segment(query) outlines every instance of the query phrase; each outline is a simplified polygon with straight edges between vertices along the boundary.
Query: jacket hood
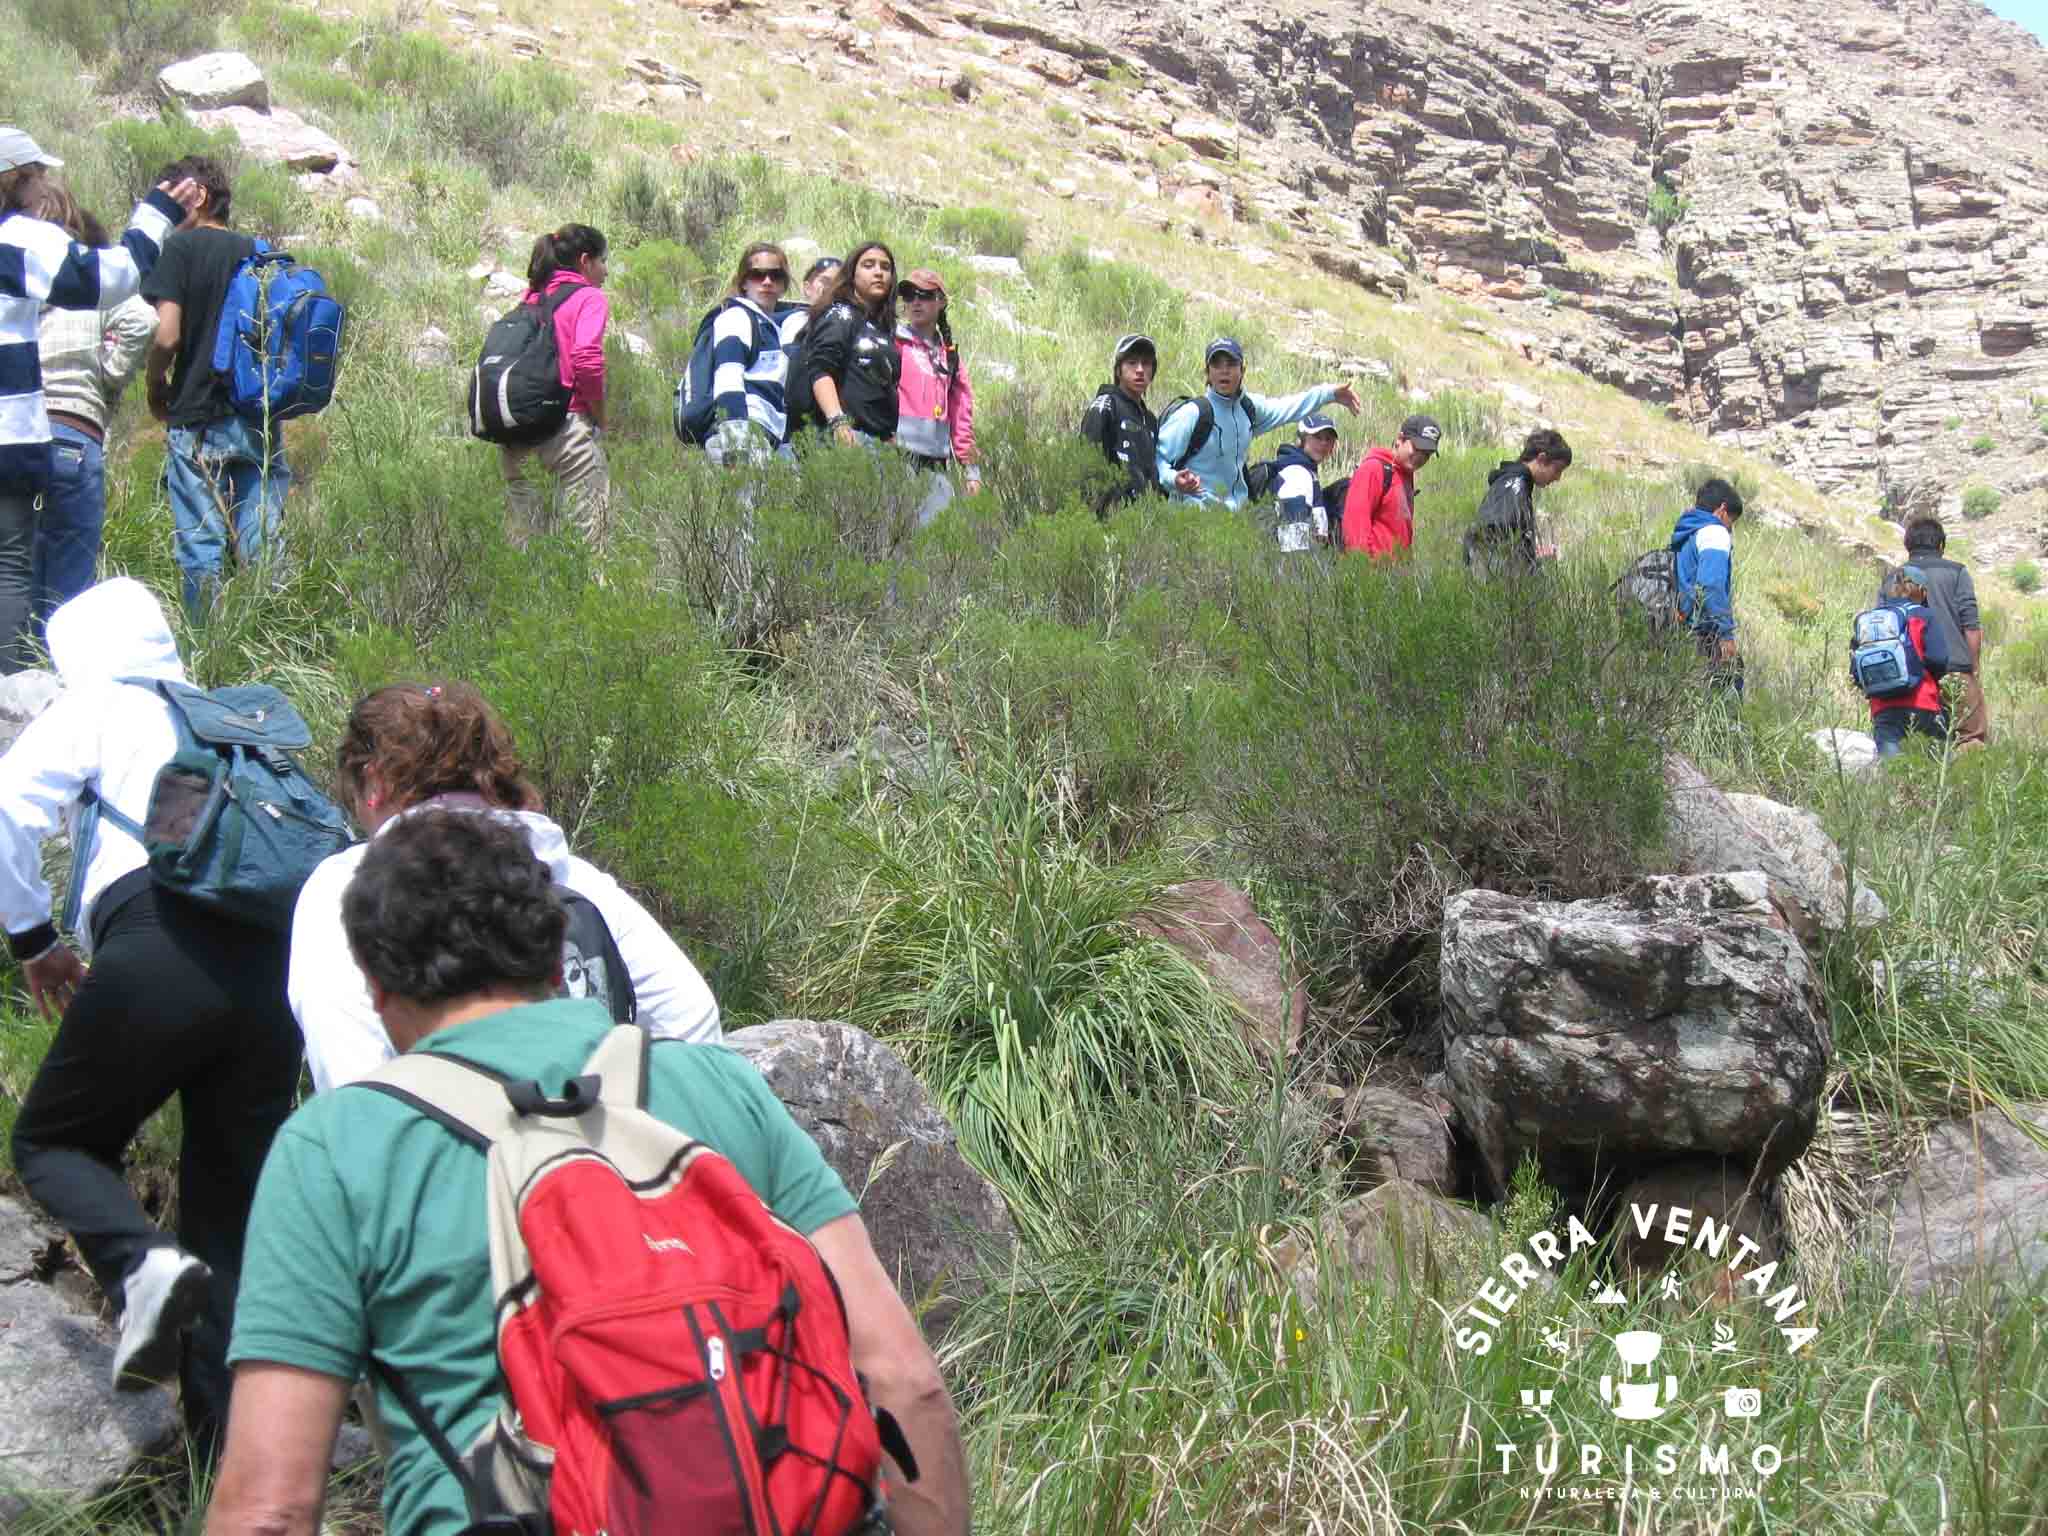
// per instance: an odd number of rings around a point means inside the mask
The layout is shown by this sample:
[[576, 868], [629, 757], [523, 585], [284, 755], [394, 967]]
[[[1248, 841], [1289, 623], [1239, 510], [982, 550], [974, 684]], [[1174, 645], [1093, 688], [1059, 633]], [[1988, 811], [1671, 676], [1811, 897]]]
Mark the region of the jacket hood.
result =
[[162, 608], [155, 595], [138, 580], [118, 576], [97, 584], [55, 609], [46, 625], [49, 648], [60, 677], [71, 687], [122, 677], [139, 676], [181, 682], [188, 680]]
[[557, 884], [567, 883], [571, 853], [565, 835], [559, 825], [542, 813], [531, 811], [512, 811], [494, 807], [475, 794], [461, 793], [433, 797], [401, 812], [378, 828], [379, 834], [401, 818], [428, 809], [460, 810], [517, 820], [524, 828], [534, 855], [548, 866], [551, 876]]
[[1368, 462], [1382, 463], [1390, 466], [1402, 481], [1412, 482], [1412, 473], [1400, 464], [1391, 447], [1383, 445], [1372, 447], [1361, 462], [1361, 467]]
[[543, 292], [551, 294], [558, 288], [570, 285], [590, 286], [587, 280], [579, 272], [563, 267], [551, 275]]
[[1516, 474], [1527, 475], [1527, 467], [1519, 461], [1504, 461], [1488, 475], [1488, 484], [1489, 488], [1503, 479]]
[[1274, 460], [1276, 466], [1285, 467], [1291, 465], [1297, 465], [1307, 468], [1314, 477], [1320, 478], [1320, 468], [1296, 442], [1284, 445], [1276, 452]]
[[1710, 510], [1694, 507], [1681, 516], [1673, 531], [1668, 547], [1675, 552], [1705, 526], [1718, 524], [1718, 520]]

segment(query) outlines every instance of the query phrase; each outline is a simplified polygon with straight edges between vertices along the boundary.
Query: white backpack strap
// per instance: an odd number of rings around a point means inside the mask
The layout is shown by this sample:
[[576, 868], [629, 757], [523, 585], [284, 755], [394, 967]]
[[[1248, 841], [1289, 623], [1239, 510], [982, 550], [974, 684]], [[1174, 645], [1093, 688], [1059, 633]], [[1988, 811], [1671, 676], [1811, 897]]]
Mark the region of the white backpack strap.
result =
[[381, 1092], [407, 1103], [481, 1151], [506, 1138], [517, 1119], [501, 1078], [461, 1059], [430, 1052], [416, 1052], [397, 1057], [355, 1085]]
[[652, 1042], [651, 1032], [637, 1024], [620, 1024], [611, 1029], [593, 1051], [584, 1068], [585, 1074], [598, 1076], [601, 1081], [600, 1101], [608, 1106], [623, 1109], [645, 1109], [647, 1096], [648, 1060]]

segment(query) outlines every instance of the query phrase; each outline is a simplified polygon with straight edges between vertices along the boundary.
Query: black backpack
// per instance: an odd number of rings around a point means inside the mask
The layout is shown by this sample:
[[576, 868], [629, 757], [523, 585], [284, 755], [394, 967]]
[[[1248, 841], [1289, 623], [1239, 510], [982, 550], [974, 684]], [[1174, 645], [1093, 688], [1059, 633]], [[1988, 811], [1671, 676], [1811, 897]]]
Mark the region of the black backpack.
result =
[[[1185, 469], [1213, 434], [1215, 426], [1214, 409], [1206, 393], [1198, 397], [1176, 397], [1159, 417], [1162, 431], [1166, 422], [1180, 406], [1193, 403], [1197, 411], [1197, 421], [1184, 450], [1171, 466], [1176, 470]], [[1240, 394], [1235, 398], [1246, 419], [1248, 430], [1252, 424], [1251, 410]]]
[[637, 1015], [637, 1000], [627, 967], [606, 922], [593, 902], [564, 886], [557, 886], [557, 894], [569, 918], [563, 940], [563, 974], [558, 996], [595, 999], [606, 1007], [615, 1023], [634, 1023]]
[[1279, 471], [1278, 460], [1266, 460], [1247, 465], [1244, 475], [1249, 502], [1257, 502], [1264, 500], [1272, 493]]
[[1676, 554], [1666, 545], [1646, 551], [1631, 562], [1611, 588], [1624, 615], [1634, 612], [1644, 615], [1650, 632], [1654, 635], [1670, 630], [1679, 620]]
[[[1357, 471], [1324, 487], [1324, 497], [1328, 520], [1330, 550], [1340, 553], [1346, 549], [1342, 528], [1345, 508], [1351, 484]], [[1382, 496], [1391, 488], [1395, 476], [1392, 464], [1382, 461], [1383, 476]]]
[[469, 412], [472, 435], [489, 442], [511, 445], [528, 445], [544, 441], [560, 428], [567, 416], [572, 391], [560, 381], [560, 359], [554, 323], [557, 308], [579, 285], [565, 285], [536, 306], [522, 302], [491, 325], [470, 378]]

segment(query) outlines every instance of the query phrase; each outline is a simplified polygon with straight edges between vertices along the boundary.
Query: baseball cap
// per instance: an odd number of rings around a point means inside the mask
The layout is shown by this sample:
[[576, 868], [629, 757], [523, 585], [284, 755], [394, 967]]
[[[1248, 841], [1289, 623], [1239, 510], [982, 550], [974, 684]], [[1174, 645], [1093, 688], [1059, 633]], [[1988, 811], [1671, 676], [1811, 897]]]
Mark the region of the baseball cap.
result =
[[1898, 567], [1894, 573], [1894, 581], [1915, 585], [1925, 588], [1929, 585], [1924, 570], [1917, 565], [1909, 563]]
[[1234, 337], [1220, 336], [1210, 342], [1204, 353], [1205, 365], [1219, 354], [1227, 355], [1242, 365], [1244, 361], [1244, 353], [1241, 345]]
[[1303, 436], [1313, 435], [1326, 432], [1334, 434], [1338, 431], [1337, 424], [1327, 414], [1315, 413], [1304, 418], [1299, 425], [1299, 433]]
[[1399, 435], [1408, 439], [1418, 447], [1434, 452], [1441, 447], [1442, 429], [1434, 419], [1426, 415], [1417, 414], [1409, 417], [1401, 424]]
[[898, 293], [900, 298], [908, 288], [917, 288], [939, 292], [943, 297], [946, 293], [945, 281], [935, 270], [924, 268], [920, 268], [909, 271], [898, 285]]
[[39, 164], [53, 168], [61, 168], [63, 161], [44, 152], [28, 133], [18, 128], [7, 126], [0, 128], [0, 173], [29, 165]]
[[1152, 338], [1141, 333], [1128, 333], [1118, 339], [1113, 356], [1113, 367], [1119, 366], [1131, 354], [1141, 352], [1149, 354], [1157, 361], [1157, 348]]

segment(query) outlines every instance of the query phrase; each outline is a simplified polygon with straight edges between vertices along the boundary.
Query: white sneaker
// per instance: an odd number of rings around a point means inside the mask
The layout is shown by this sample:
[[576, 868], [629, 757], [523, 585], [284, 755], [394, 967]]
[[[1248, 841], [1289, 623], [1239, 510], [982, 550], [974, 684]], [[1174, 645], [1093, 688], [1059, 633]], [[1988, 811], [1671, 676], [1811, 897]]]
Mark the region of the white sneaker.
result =
[[173, 1247], [151, 1248], [124, 1281], [125, 1302], [119, 1339], [112, 1360], [112, 1384], [116, 1391], [138, 1391], [168, 1379], [179, 1366], [182, 1334], [191, 1328], [204, 1306], [211, 1271], [202, 1261]]

